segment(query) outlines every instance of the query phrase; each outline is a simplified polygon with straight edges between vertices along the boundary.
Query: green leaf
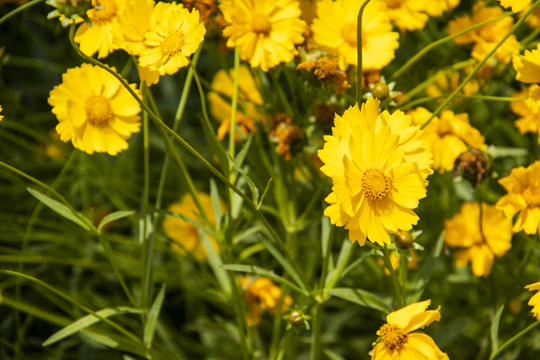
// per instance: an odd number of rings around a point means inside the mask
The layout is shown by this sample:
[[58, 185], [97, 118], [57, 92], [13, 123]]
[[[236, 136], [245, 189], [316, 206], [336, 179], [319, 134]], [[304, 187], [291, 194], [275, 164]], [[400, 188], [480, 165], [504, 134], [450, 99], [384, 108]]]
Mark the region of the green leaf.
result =
[[116, 335], [102, 332], [91, 332], [87, 330], [83, 330], [81, 333], [87, 338], [100, 344], [111, 348], [116, 349], [134, 354], [144, 358], [148, 358], [148, 353], [147, 355], [146, 349], [139, 344], [132, 342], [128, 341]]
[[148, 312], [147, 317], [146, 323], [144, 328], [144, 332], [143, 339], [145, 345], [150, 348], [152, 343], [159, 315], [165, 296], [165, 292], [166, 288], [165, 284], [163, 284], [153, 303]]
[[[98, 317], [90, 314], [83, 317], [68, 325], [56, 332], [43, 342], [42, 346], [48, 346], [53, 344], [84, 329], [101, 321]], [[108, 308], [97, 311], [96, 314], [104, 318], [120, 314], [127, 313], [141, 313], [141, 311], [139, 310], [127, 307], [119, 307], [117, 308]]]
[[504, 309], [504, 305], [502, 305], [496, 313], [493, 318], [492, 324], [491, 327], [491, 355], [495, 354], [499, 347], [499, 341], [498, 337], [499, 331], [499, 327], [502, 314]]
[[343, 242], [337, 262], [335, 266], [332, 270], [328, 272], [325, 282], [325, 286], [328, 290], [328, 288], [333, 288], [337, 283], [340, 279], [351, 255], [353, 248], [353, 244], [347, 240]]
[[385, 300], [377, 295], [368, 291], [360, 289], [344, 288], [337, 288], [333, 289], [325, 290], [329, 295], [337, 297], [362, 306], [380, 311], [386, 314], [390, 313], [392, 310]]
[[434, 266], [440, 257], [444, 242], [444, 230], [440, 235], [435, 246], [424, 262], [411, 286], [409, 292], [409, 296], [408, 303], [414, 303], [419, 301], [422, 295], [425, 288], [429, 282], [432, 272]]
[[226, 270], [248, 273], [251, 273], [267, 277], [274, 281], [282, 284], [302, 294], [307, 295], [304, 291], [290, 281], [284, 278], [273, 273], [272, 271], [255, 266], [250, 265], [234, 264], [226, 264], [221, 266]]
[[221, 222], [221, 220], [223, 216], [220, 200], [219, 193], [217, 186], [214, 180], [210, 178], [210, 191], [213, 209], [215, 219], [216, 229], [219, 233]]
[[132, 215], [133, 213], [134, 215], [134, 211], [119, 211], [106, 215], [102, 220], [98, 226], [97, 230], [99, 234], [103, 228], [103, 227], [112, 222]]
[[247, 171], [242, 168], [242, 167], [237, 165], [235, 161], [229, 156], [229, 159], [233, 165], [234, 169], [239, 173], [241, 174], [244, 179], [247, 183], [251, 191], [252, 195], [252, 199], [254, 204], [258, 204], [259, 196], [259, 190], [252, 179], [248, 176]]
[[67, 206], [55, 200], [35, 189], [27, 188], [27, 191], [33, 196], [40, 201], [46, 206], [58, 214], [71, 221], [88, 231], [90, 231], [94, 229], [89, 220], [85, 218], [82, 214], [74, 211]]
[[207, 234], [200, 231], [200, 235], [202, 240], [203, 245], [206, 251], [208, 259], [208, 262], [214, 273], [221, 287], [226, 294], [231, 294], [231, 290], [232, 291], [228, 275], [224, 269], [222, 268], [223, 262], [220, 255], [215, 249]]
[[269, 180], [268, 180], [264, 190], [257, 204], [257, 209], [261, 209], [259, 208], [261, 207], [265, 197], [270, 189], [271, 185], [273, 182], [273, 178], [269, 178]]

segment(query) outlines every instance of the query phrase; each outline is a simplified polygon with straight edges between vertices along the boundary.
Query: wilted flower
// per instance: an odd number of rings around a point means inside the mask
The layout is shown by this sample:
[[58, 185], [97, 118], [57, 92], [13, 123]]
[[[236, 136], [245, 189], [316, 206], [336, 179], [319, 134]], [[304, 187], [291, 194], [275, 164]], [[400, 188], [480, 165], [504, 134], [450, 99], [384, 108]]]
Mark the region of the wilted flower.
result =
[[427, 300], [425, 301], [412, 304], [391, 313], [386, 317], [387, 321], [376, 333], [379, 337], [372, 352], [371, 360], [393, 360], [404, 359], [427, 360], [447, 360], [448, 356], [439, 349], [432, 339], [428, 335], [418, 332], [412, 332], [429, 325], [434, 321], [440, 321], [440, 306], [435, 310], [425, 311], [432, 301]]
[[445, 222], [445, 241], [447, 245], [461, 248], [455, 252], [456, 266], [466, 266], [470, 261], [472, 270], [475, 276], [482, 276], [486, 277], [490, 274], [494, 259], [503, 255], [511, 248], [512, 228], [511, 220], [505, 217], [503, 213], [492, 206], [482, 203], [482, 210], [477, 202], [470, 202], [462, 205], [460, 213], [455, 215], [453, 218]]
[[222, 0], [220, 7], [225, 19], [230, 25], [223, 30], [223, 35], [229, 38], [227, 42], [228, 48], [237, 46], [241, 58], [249, 62], [252, 67], [259, 67], [265, 72], [283, 62], [290, 62], [297, 52], [295, 45], [300, 44], [303, 40], [302, 34], [306, 26], [305, 22], [300, 19], [301, 12], [297, 0], [258, 1], [244, 0]]
[[197, 9], [200, 14], [201, 21], [205, 22], [208, 21], [209, 17], [214, 14], [217, 10], [216, 0], [182, 0], [182, 4], [189, 10]]
[[394, 233], [400, 230], [409, 230], [418, 220], [418, 216], [411, 210], [418, 206], [418, 201], [426, 195], [426, 176], [430, 174], [431, 154], [425, 150], [420, 139], [421, 131], [416, 127], [412, 126], [410, 117], [398, 111], [391, 115], [385, 111], [379, 115], [379, 101], [370, 98], [360, 107], [356, 105], [346, 110], [342, 117], [336, 115], [332, 136], [325, 136], [325, 147], [319, 151], [319, 156], [324, 163], [320, 170], [333, 179], [332, 193], [325, 199], [329, 204], [324, 213], [336, 226], [345, 226], [349, 231], [349, 240], [364, 245], [366, 238], [381, 245], [390, 244], [389, 233]]
[[496, 204], [497, 208], [503, 211], [507, 217], [511, 219], [517, 212], [518, 215], [512, 231], [517, 232], [523, 230], [528, 234], [536, 234], [540, 226], [540, 161], [539, 160], [525, 168], [522, 166], [512, 169], [510, 175], [499, 180], [499, 183], [506, 189], [508, 193], [500, 198]]
[[536, 318], [540, 321], [540, 288], [540, 282], [539, 282], [528, 285], [524, 287], [530, 291], [539, 291], [539, 292], [538, 292], [532, 296], [528, 303], [528, 305], [533, 306], [533, 308], [531, 311]]
[[[101, 68], [85, 63], [79, 67], [68, 69], [62, 76], [62, 83], [54, 87], [48, 99], [49, 104], [53, 107], [52, 111], [57, 117], [60, 123], [55, 127], [62, 141], [66, 142], [71, 140], [74, 147], [90, 154], [97, 152], [106, 152], [111, 155], [115, 155], [119, 152], [128, 148], [127, 139], [140, 129], [140, 105], [113, 75]], [[130, 85], [133, 90], [138, 92], [135, 85]]]
[[[344, 70], [350, 65], [357, 65], [357, 16], [363, 1], [351, 0], [321, 0], [317, 7], [317, 17], [313, 23], [314, 39], [325, 51], [339, 56], [340, 67]], [[398, 40], [399, 36], [398, 32], [392, 32], [392, 26], [387, 15], [383, 10], [385, 6], [379, 2], [371, 2], [365, 7], [362, 19], [362, 70], [369, 70], [380, 69], [388, 64], [394, 57], [395, 51], [399, 45]]]
[[304, 61], [297, 66], [297, 70], [311, 70], [316, 78], [318, 80], [324, 84], [334, 84], [336, 94], [345, 91], [349, 86], [347, 79], [347, 74], [339, 68], [339, 64], [337, 58], [321, 54], [320, 56], [313, 60], [308, 60]]
[[485, 152], [474, 148], [472, 148], [458, 155], [454, 164], [454, 176], [461, 176], [468, 181], [474, 186], [478, 186], [482, 181], [490, 176], [492, 172], [492, 168], [493, 160], [491, 156]]
[[282, 307], [281, 311], [285, 311], [292, 303], [293, 301], [291, 297], [287, 295], [283, 297], [283, 293], [282, 289], [274, 284], [269, 278], [261, 277], [253, 281], [245, 277], [241, 277], [241, 284], [244, 289], [249, 312], [247, 315], [247, 320], [248, 326], [255, 326], [259, 324], [261, 319], [261, 310], [276, 314], [279, 310], [280, 300], [282, 303]]

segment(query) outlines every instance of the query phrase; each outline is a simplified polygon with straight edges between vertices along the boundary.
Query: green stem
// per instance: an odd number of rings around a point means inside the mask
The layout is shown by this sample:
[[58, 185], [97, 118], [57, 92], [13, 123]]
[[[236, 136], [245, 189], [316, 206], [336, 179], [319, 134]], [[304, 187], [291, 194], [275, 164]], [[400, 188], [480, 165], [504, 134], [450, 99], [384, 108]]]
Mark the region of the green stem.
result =
[[312, 313], [312, 328], [311, 347], [310, 360], [318, 360], [320, 357], [322, 349], [322, 342], [321, 335], [323, 304], [318, 302], [313, 306]]
[[382, 249], [384, 255], [383, 260], [386, 267], [390, 273], [394, 289], [396, 300], [396, 305], [398, 309], [404, 307], [404, 302], [398, 277], [396, 271], [394, 270], [390, 260], [390, 254], [386, 246], [383, 246]]
[[360, 9], [358, 14], [357, 23], [357, 88], [355, 102], [358, 104], [362, 97], [362, 16], [365, 8], [370, 1], [371, 0], [365, 0]]
[[530, 325], [525, 329], [520, 332], [506, 342], [491, 356], [489, 360], [494, 360], [511, 345], [518, 340], [531, 331], [539, 325], [540, 325], [540, 321], [534, 321], [536, 322]]
[[451, 95], [433, 112], [431, 116], [421, 127], [421, 129], [428, 125], [430, 121], [438, 115], [463, 88], [473, 77], [476, 73], [491, 57], [496, 51], [517, 29], [540, 2], [540, 0], [537, 0], [530, 8], [516, 23], [511, 29], [497, 44], [475, 67], [468, 75], [465, 79]]
[[27, 3], [16, 8], [7, 14], [0, 18], [0, 24], [1, 24], [6, 21], [10, 18], [23, 11], [39, 3], [45, 1], [43, 0], [34, 0]]
[[502, 15], [498, 17], [488, 20], [484, 21], [459, 32], [455, 34], [447, 36], [443, 38], [429, 44], [416, 54], [410, 59], [400, 68], [391, 75], [390, 81], [394, 80], [398, 77], [404, 72], [412, 65], [422, 57], [428, 52], [434, 48], [442, 44], [460, 36], [466, 33], [474, 30], [489, 23], [494, 22], [514, 14], [511, 12], [507, 12]]
[[[239, 75], [240, 56], [239, 55], [238, 47], [235, 47], [234, 58], [234, 64], [233, 87], [233, 93], [231, 101], [230, 127], [229, 136], [229, 154], [232, 160], [235, 156], [235, 139], [236, 117], [238, 97]], [[232, 174], [234, 168], [231, 163], [230, 170]]]

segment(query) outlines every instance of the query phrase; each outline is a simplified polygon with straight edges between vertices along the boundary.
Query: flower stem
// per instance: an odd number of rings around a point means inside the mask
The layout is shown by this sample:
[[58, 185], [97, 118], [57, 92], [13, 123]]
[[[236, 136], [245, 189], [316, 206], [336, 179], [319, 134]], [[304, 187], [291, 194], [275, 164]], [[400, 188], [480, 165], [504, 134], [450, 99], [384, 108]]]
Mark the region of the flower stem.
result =
[[371, 0], [365, 0], [360, 9], [358, 14], [357, 25], [357, 88], [355, 102], [357, 103], [361, 100], [362, 96], [362, 16], [365, 8], [370, 1]]
[[382, 249], [384, 255], [383, 260], [386, 267], [390, 273], [394, 289], [396, 300], [396, 304], [397, 308], [401, 308], [405, 306], [403, 298], [403, 294], [401, 292], [401, 285], [400, 287], [398, 276], [391, 263], [390, 258], [390, 253], [385, 245]]
[[311, 347], [310, 360], [317, 360], [320, 358], [322, 347], [321, 331], [322, 323], [322, 316], [323, 304], [318, 302], [312, 307], [312, 328]]
[[511, 345], [525, 335], [531, 331], [539, 325], [540, 325], [540, 321], [534, 321], [536, 322], [530, 325], [525, 329], [520, 332], [506, 342], [491, 356], [489, 360], [493, 360], [495, 359], [504, 351]]
[[23, 5], [19, 6], [10, 12], [5, 15], [1, 18], [0, 19], [0, 24], [1, 24], [6, 21], [10, 18], [23, 11], [39, 3], [45, 1], [43, 0], [34, 0], [32, 1], [27, 3]]

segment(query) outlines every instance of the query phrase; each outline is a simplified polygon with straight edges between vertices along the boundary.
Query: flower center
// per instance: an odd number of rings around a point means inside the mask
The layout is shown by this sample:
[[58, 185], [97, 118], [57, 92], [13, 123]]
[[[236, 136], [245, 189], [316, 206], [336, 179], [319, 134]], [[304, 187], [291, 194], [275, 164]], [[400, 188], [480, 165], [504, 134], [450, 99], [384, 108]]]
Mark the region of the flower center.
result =
[[170, 56], [174, 55], [179, 52], [180, 52], [184, 43], [184, 38], [183, 34], [179, 32], [176, 32], [169, 35], [165, 38], [161, 44], [161, 49], [163, 54]]
[[92, 95], [85, 101], [85, 108], [87, 119], [91, 124], [96, 125], [109, 120], [112, 118], [113, 114], [109, 101], [101, 95]]
[[260, 14], [256, 14], [252, 17], [250, 25], [254, 33], [268, 35], [270, 32], [272, 28], [271, 27], [271, 23], [266, 15]]
[[535, 186], [529, 186], [523, 191], [523, 195], [522, 195], [526, 202], [528, 206], [529, 207], [540, 207], [540, 188], [539, 188]]
[[386, 0], [387, 5], [388, 7], [393, 9], [400, 8], [402, 4], [403, 0]]
[[382, 170], [372, 168], [365, 171], [361, 181], [362, 181], [362, 188], [364, 192], [365, 196], [371, 200], [376, 200], [384, 198], [389, 192], [391, 187], [391, 180], [384, 174]]
[[[342, 27], [341, 31], [341, 35], [344, 40], [348, 45], [352, 47], [356, 47], [357, 45], [357, 24], [350, 22], [349, 22]], [[364, 38], [364, 36], [361, 37]]]
[[94, 25], [103, 25], [111, 22], [117, 15], [118, 7], [115, 0], [100, 0], [96, 2], [96, 7], [100, 8], [91, 9], [88, 13], [89, 18]]
[[404, 330], [396, 325], [392, 324], [384, 324], [379, 330], [380, 338], [385, 345], [389, 350], [398, 350], [401, 346], [407, 342], [408, 337]]

